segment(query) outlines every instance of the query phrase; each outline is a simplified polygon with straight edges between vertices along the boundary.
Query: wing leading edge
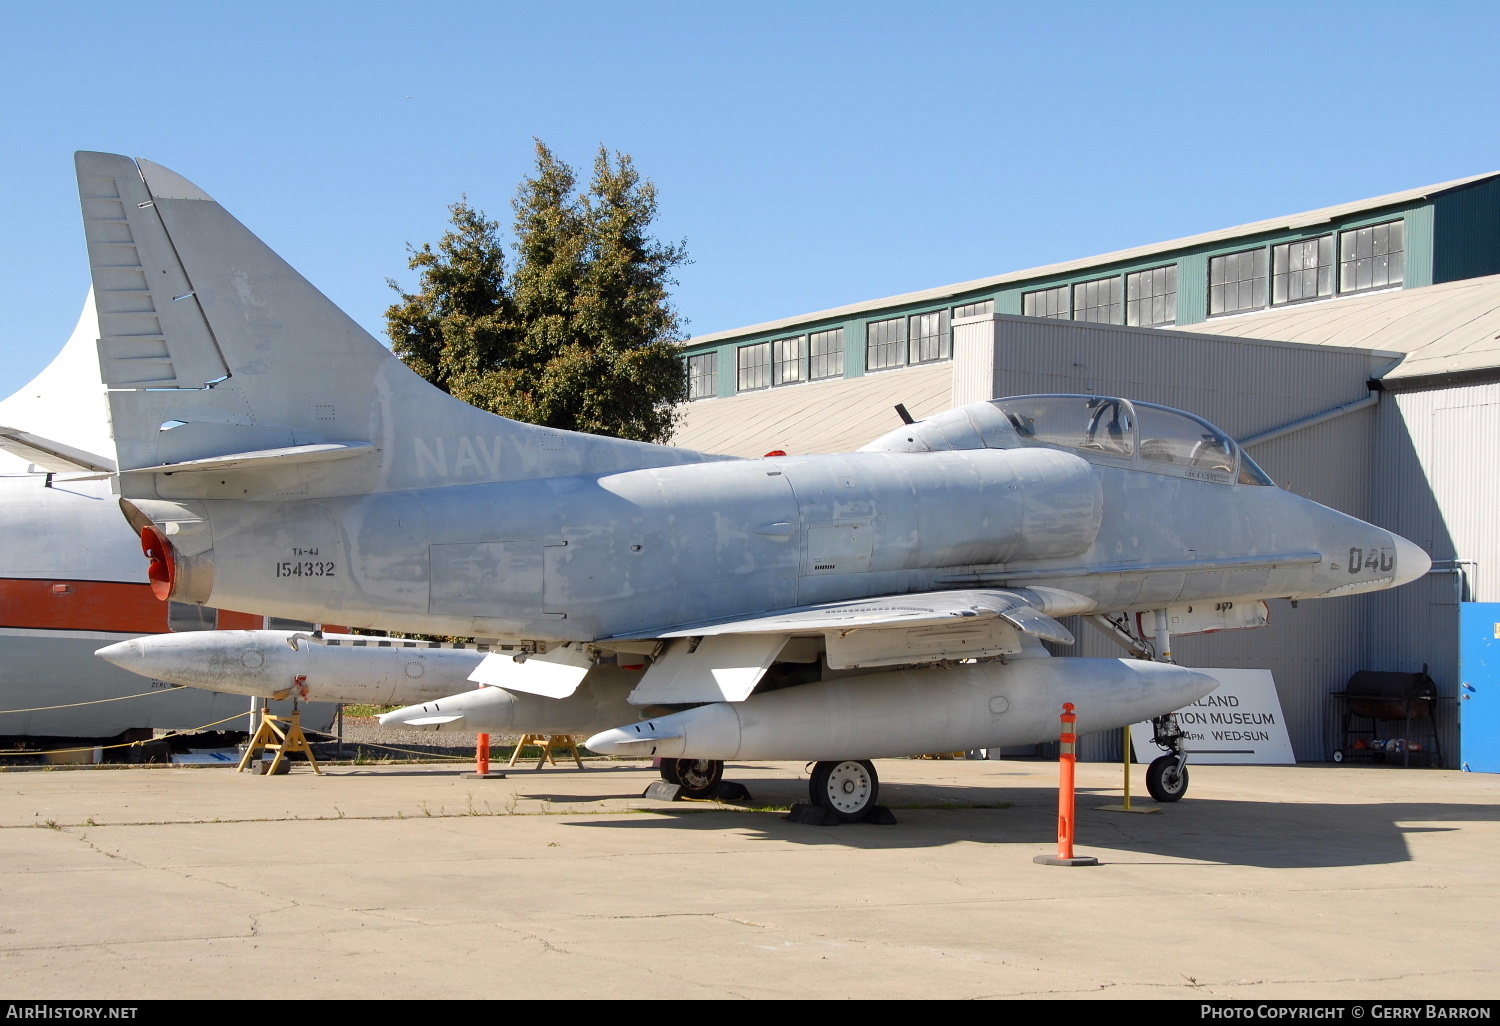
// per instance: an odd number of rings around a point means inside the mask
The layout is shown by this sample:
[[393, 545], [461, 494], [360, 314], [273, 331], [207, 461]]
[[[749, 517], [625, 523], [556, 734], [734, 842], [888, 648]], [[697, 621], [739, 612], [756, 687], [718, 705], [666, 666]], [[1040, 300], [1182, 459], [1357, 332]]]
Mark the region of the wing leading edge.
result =
[[[1041, 594], [993, 589], [932, 592], [792, 608], [748, 618], [717, 620], [601, 640], [595, 647], [610, 650], [612, 642], [664, 641], [629, 700], [632, 704], [666, 706], [745, 701], [778, 658], [794, 662], [817, 660], [817, 648], [789, 644], [794, 637], [822, 637], [827, 665], [832, 669], [866, 668], [1018, 654], [1023, 650], [1022, 634], [1068, 646], [1075, 641], [1070, 631], [1037, 606], [1072, 611], [1066, 593]], [[556, 698], [568, 697], [586, 676], [589, 659], [566, 648], [519, 663], [507, 655], [490, 654], [469, 679], [479, 683]]]
[[668, 630], [610, 640], [660, 640], [669, 642], [628, 699], [636, 705], [663, 705], [746, 700], [793, 636], [823, 635], [829, 668], [844, 669], [927, 663], [1021, 653], [1023, 634], [1063, 644], [1073, 644], [1073, 635], [1021, 593], [1003, 590], [973, 590], [924, 593], [793, 608], [753, 617], [682, 625]]
[[1072, 634], [1022, 592], [1003, 589], [928, 592], [791, 608], [754, 617], [707, 621], [677, 626], [665, 631], [623, 635], [616, 640], [672, 639], [733, 634], [846, 634], [856, 631], [919, 628], [998, 618], [1008, 622], [1019, 631], [1061, 644], [1073, 644]]

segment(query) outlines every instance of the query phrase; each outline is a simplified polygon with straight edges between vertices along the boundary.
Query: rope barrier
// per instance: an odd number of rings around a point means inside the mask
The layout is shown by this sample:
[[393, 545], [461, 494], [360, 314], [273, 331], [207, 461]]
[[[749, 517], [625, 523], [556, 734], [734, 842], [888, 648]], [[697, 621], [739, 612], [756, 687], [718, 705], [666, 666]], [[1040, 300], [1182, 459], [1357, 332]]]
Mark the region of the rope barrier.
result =
[[0, 710], [0, 715], [26, 713], [79, 707], [163, 694], [185, 689], [183, 685], [173, 685], [165, 689], [158, 689], [142, 693], [66, 704], [20, 709]]
[[[109, 745], [39, 750], [0, 750], [0, 756], [58, 754], [97, 750], [101, 751], [140, 746], [148, 742], [143, 740]], [[366, 741], [356, 742], [345, 742], [357, 748], [372, 748], [430, 759], [467, 762], [470, 757], [420, 751]], [[30, 712], [73, 707], [166, 693], [163, 689], [139, 694], [64, 705], [15, 710], [0, 710], [0, 714]], [[151, 740], [164, 740], [168, 738], [197, 732], [247, 716], [248, 712], [239, 712], [222, 719], [196, 727], [173, 731]], [[332, 732], [304, 729], [305, 733], [319, 736], [330, 741], [338, 741], [338, 736]], [[168, 690], [181, 689], [180, 685]]]
[[[374, 748], [427, 758], [467, 762], [470, 758], [466, 755], [460, 756], [423, 752], [365, 741], [355, 742], [344, 742], [355, 747]], [[331, 740], [338, 740], [337, 735], [324, 731], [313, 730], [304, 728], [304, 733], [318, 735]]]
[[[60, 749], [34, 750], [0, 750], [0, 756], [17, 755], [45, 755], [98, 750], [109, 750], [121, 748], [135, 747], [145, 744], [147, 740], [142, 740], [108, 745], [94, 745]], [[155, 741], [198, 732], [237, 719], [244, 718], [248, 713], [241, 711], [217, 721], [182, 730], [171, 731], [158, 738], [149, 739]]]

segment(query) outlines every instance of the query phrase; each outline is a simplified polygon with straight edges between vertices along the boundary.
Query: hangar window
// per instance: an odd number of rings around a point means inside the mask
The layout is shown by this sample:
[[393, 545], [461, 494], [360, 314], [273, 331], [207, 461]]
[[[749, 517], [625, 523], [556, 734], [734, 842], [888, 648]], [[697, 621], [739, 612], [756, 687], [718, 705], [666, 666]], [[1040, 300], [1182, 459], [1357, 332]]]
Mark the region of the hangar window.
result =
[[899, 317], [868, 323], [867, 331], [866, 369], [871, 371], [900, 366], [906, 362], [903, 329], [905, 319]]
[[994, 313], [994, 300], [985, 300], [983, 301], [956, 306], [951, 313], [954, 318], [990, 315]]
[[718, 354], [715, 352], [691, 356], [688, 359], [689, 400], [699, 399], [717, 396], [717, 358]]
[[805, 378], [803, 366], [803, 338], [799, 337], [778, 340], [772, 344], [774, 353], [773, 376], [773, 384], [778, 385], [800, 382]]
[[748, 391], [769, 387], [771, 383], [771, 343], [767, 342], [738, 348], [737, 391]]
[[1069, 305], [1069, 289], [1066, 285], [1060, 287], [1027, 293], [1023, 294], [1023, 316], [1061, 319], [1068, 319], [1070, 314]]
[[1073, 320], [1110, 324], [1122, 324], [1122, 295], [1121, 280], [1118, 276], [1073, 285]]
[[1266, 304], [1267, 255], [1264, 247], [1211, 258], [1209, 264], [1209, 312], [1210, 316], [1263, 308]]
[[844, 331], [842, 327], [811, 334], [809, 338], [810, 359], [809, 364], [809, 379], [816, 380], [844, 376]]
[[1334, 240], [1332, 235], [1273, 246], [1272, 302], [1276, 304], [1301, 302], [1331, 296], [1334, 290]]
[[924, 363], [947, 359], [952, 355], [947, 310], [914, 315], [909, 318], [908, 332], [909, 346], [909, 359], [912, 364]]
[[1404, 277], [1404, 221], [1399, 220], [1341, 232], [1339, 240], [1340, 272], [1339, 291], [1354, 292], [1402, 284]]
[[1144, 271], [1133, 273], [1126, 276], [1126, 323], [1135, 326], [1158, 326], [1175, 324], [1177, 308], [1177, 268], [1175, 264]]

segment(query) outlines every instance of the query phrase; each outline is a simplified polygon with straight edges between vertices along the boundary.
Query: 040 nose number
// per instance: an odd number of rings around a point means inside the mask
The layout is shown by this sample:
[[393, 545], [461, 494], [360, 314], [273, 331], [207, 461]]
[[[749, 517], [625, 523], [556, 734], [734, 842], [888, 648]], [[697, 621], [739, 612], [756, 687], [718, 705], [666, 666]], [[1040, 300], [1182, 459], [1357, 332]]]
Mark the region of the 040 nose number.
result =
[[1395, 569], [1395, 555], [1390, 547], [1364, 549], [1357, 547], [1350, 547], [1347, 569], [1350, 574], [1357, 574], [1363, 571], [1370, 571], [1388, 573]]

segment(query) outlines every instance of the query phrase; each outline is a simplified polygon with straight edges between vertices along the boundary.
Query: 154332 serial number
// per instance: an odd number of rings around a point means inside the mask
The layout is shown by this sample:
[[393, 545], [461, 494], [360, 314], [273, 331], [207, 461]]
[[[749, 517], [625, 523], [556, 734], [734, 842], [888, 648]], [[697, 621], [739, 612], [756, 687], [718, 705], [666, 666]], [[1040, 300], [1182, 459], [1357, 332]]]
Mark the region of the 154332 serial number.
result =
[[335, 564], [331, 561], [283, 561], [275, 564], [275, 577], [280, 578], [305, 577], [335, 577]]

